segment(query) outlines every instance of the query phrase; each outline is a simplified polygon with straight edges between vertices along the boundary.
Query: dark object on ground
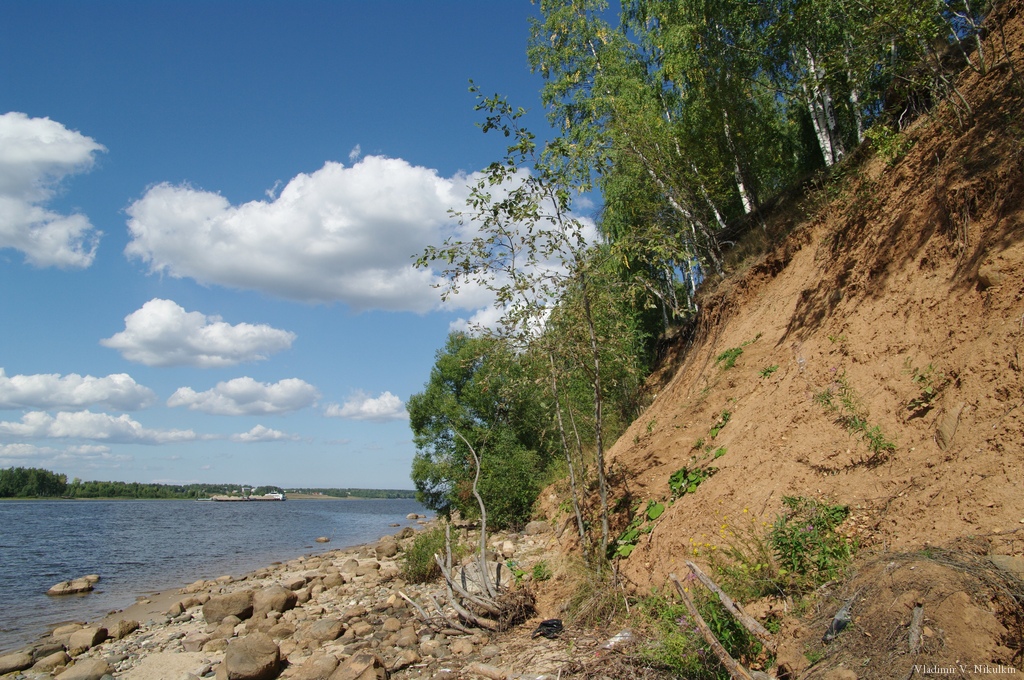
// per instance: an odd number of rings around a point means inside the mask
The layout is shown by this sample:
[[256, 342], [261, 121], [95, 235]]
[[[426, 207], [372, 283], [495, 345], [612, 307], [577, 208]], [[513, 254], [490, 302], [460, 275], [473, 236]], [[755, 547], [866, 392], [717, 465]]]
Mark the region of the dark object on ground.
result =
[[839, 609], [830, 623], [828, 628], [822, 638], [822, 643], [829, 643], [841, 632], [849, 625], [852, 619], [850, 612], [852, 605], [856, 599], [858, 592], [846, 602], [843, 607]]
[[550, 639], [556, 639], [563, 630], [563, 624], [561, 620], [557, 619], [549, 619], [541, 622], [531, 635], [532, 639], [541, 636]]

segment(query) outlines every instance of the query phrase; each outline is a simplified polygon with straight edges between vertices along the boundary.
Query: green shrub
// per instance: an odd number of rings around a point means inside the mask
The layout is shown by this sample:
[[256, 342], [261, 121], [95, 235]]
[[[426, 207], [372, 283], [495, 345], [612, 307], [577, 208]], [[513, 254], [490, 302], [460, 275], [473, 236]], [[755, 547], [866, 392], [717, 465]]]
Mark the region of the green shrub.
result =
[[[424, 583], [440, 576], [440, 570], [434, 559], [435, 554], [445, 555], [445, 529], [442, 525], [420, 533], [402, 555], [401, 562], [401, 574], [403, 579], [411, 583]], [[458, 545], [453, 545], [453, 557], [461, 552]]]
[[770, 532], [770, 541], [781, 568], [805, 578], [804, 587], [811, 588], [826, 582], [838, 576], [852, 558], [855, 546], [834, 531], [850, 514], [847, 506], [827, 504], [803, 497], [783, 497], [786, 512], [776, 520]]
[[533, 566], [531, 573], [533, 581], [545, 581], [552, 578], [552, 571], [545, 561], [540, 561]]
[[[638, 610], [654, 629], [653, 641], [642, 653], [651, 663], [667, 668], [677, 677], [698, 680], [727, 680], [729, 675], [706, 642], [683, 604], [672, 602], [661, 596], [655, 595], [638, 602]], [[716, 599], [701, 588], [689, 587], [699, 613], [719, 641], [732, 657], [748, 665], [761, 654], [761, 645], [727, 612]]]

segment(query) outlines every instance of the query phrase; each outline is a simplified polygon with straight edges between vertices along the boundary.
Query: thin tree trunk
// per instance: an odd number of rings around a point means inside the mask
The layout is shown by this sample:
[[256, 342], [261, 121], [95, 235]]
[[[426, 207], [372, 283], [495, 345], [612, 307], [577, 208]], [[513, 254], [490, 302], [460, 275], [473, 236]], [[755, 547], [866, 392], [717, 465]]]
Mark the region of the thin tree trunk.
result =
[[601, 515], [602, 535], [600, 556], [606, 555], [609, 542], [609, 516], [607, 480], [605, 466], [603, 440], [603, 402], [600, 369], [600, 354], [590, 301], [590, 294], [585, 272], [580, 271], [580, 279], [582, 299], [590, 339], [594, 374], [592, 380], [594, 399], [596, 464], [598, 474], [599, 492], [601, 507]]
[[487, 517], [485, 505], [478, 491], [478, 484], [481, 468], [480, 458], [472, 445], [460, 432], [453, 427], [452, 431], [466, 444], [472, 455], [475, 465], [475, 474], [472, 488], [472, 492], [479, 506], [481, 517], [479, 568], [482, 582], [488, 594], [492, 598], [496, 597], [497, 593], [490, 579], [486, 563], [486, 529]]
[[742, 171], [739, 156], [729, 123], [728, 114], [723, 108], [723, 122], [724, 132], [728, 148], [733, 159], [733, 168], [734, 180], [738, 189], [745, 214], [749, 214], [757, 207], [757, 198], [744, 180], [744, 175]]
[[548, 353], [551, 369], [551, 380], [553, 396], [555, 401], [558, 429], [568, 465], [572, 503], [577, 522], [579, 536], [581, 541], [586, 544], [586, 537], [585, 528], [580, 507], [574, 467], [570, 449], [566, 438], [558, 388], [556, 370], [553, 353]]

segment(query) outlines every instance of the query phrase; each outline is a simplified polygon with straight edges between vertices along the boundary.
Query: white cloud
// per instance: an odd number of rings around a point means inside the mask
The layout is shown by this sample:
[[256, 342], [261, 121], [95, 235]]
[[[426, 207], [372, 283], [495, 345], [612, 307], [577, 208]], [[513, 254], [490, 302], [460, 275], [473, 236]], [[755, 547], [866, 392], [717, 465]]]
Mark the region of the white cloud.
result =
[[126, 359], [151, 366], [171, 366], [190, 365], [204, 368], [230, 366], [243, 362], [267, 359], [268, 354], [289, 348], [296, 337], [294, 333], [273, 328], [268, 325], [255, 325], [244, 323], [233, 325], [223, 322], [219, 316], [208, 316], [199, 312], [187, 312], [172, 300], [152, 299], [136, 311], [125, 317], [125, 330], [100, 341], [101, 345], [119, 350]]
[[358, 144], [349, 152], [348, 157], [349, 163], [356, 163], [362, 154], [361, 145]]
[[401, 399], [386, 390], [378, 397], [371, 397], [365, 393], [361, 392], [356, 393], [342, 405], [334, 404], [329, 404], [325, 410], [325, 415], [329, 417], [335, 417], [355, 420], [384, 421], [405, 419], [409, 416]]
[[298, 378], [285, 379], [273, 384], [260, 383], [249, 377], [241, 377], [217, 384], [215, 388], [202, 392], [197, 392], [188, 387], [179, 388], [168, 400], [167, 405], [171, 407], [185, 406], [189, 409], [217, 415], [262, 415], [286, 413], [311, 406], [319, 396], [315, 387]]
[[26, 466], [50, 468], [69, 463], [121, 462], [134, 459], [129, 455], [116, 455], [112, 453], [109, 447], [102, 445], [83, 445], [69, 446], [63, 449], [59, 448], [20, 443], [0, 445], [0, 467], [7, 466]]
[[101, 233], [95, 230], [86, 216], [77, 213], [64, 215], [48, 209], [44, 206], [55, 194], [62, 180], [70, 175], [87, 171], [93, 166], [96, 154], [107, 150], [94, 140], [47, 118], [30, 118], [24, 113], [10, 112], [0, 116], [0, 248], [11, 248], [21, 251], [29, 263], [39, 267], [83, 268], [92, 264]]
[[53, 416], [45, 412], [33, 411], [23, 415], [20, 422], [0, 421], [0, 436], [5, 436], [32, 439], [78, 439], [124, 443], [157, 444], [191, 441], [203, 438], [191, 430], [157, 430], [147, 429], [126, 415], [115, 416], [87, 411], [70, 412], [62, 411]]
[[289, 181], [275, 200], [251, 202], [236, 206], [220, 195], [185, 185], [157, 184], [128, 208], [130, 240], [125, 253], [146, 263], [151, 271], [234, 288], [258, 290], [283, 298], [308, 302], [342, 301], [359, 310], [372, 308], [424, 312], [439, 306], [434, 273], [414, 268], [412, 258], [441, 240], [441, 227], [451, 222], [448, 209], [464, 205], [467, 180], [462, 175], [443, 179], [435, 170], [411, 165], [403, 160], [369, 155], [350, 167], [332, 161], [310, 174], [300, 174]]
[[246, 443], [254, 443], [284, 441], [296, 441], [300, 439], [298, 436], [289, 434], [260, 425], [257, 425], [249, 431], [245, 433], [234, 434], [230, 437], [231, 441]]
[[32, 408], [37, 409], [69, 409], [103, 407], [123, 411], [130, 411], [144, 408], [155, 402], [156, 396], [152, 390], [137, 383], [127, 374], [113, 374], [100, 378], [87, 375], [70, 374], [63, 376], [56, 374], [17, 375], [8, 377], [0, 367], [0, 409]]

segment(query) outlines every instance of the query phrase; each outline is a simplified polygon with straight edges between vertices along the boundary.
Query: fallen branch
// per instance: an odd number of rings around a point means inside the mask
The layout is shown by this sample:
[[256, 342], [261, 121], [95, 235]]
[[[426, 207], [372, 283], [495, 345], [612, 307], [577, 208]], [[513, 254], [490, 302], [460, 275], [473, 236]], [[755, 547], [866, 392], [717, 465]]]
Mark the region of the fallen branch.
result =
[[675, 585], [681, 596], [693, 622], [729, 674], [732, 680], [754, 680], [753, 676], [738, 662], [730, 655], [716, 638], [698, 611], [690, 595], [673, 572], [669, 577]]
[[913, 610], [912, 619], [909, 632], [909, 650], [911, 654], [917, 654], [920, 650], [922, 640], [923, 608], [922, 604], [916, 604]]
[[744, 612], [741, 607], [737, 604], [708, 576], [691, 561], [685, 561], [686, 565], [690, 570], [705, 586], [716, 594], [724, 607], [740, 624], [761, 641], [764, 646], [773, 654], [777, 651], [777, 642], [774, 636], [755, 619]]
[[[500, 608], [493, 602], [483, 598], [472, 595], [462, 586], [453, 579], [450, 572], [446, 569], [439, 556], [435, 556], [435, 561], [441, 570], [444, 577], [455, 591], [464, 599], [486, 611], [490, 614], [497, 616], [501, 613]], [[463, 576], [465, 576], [465, 570], [463, 570]]]

